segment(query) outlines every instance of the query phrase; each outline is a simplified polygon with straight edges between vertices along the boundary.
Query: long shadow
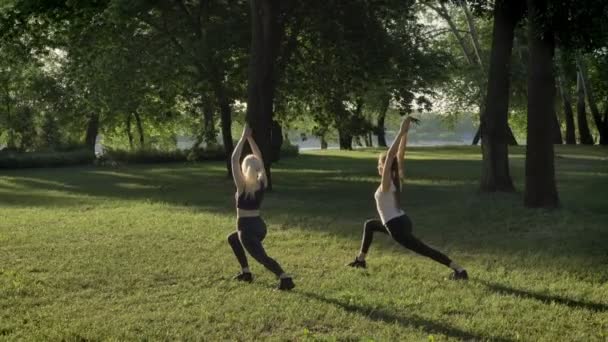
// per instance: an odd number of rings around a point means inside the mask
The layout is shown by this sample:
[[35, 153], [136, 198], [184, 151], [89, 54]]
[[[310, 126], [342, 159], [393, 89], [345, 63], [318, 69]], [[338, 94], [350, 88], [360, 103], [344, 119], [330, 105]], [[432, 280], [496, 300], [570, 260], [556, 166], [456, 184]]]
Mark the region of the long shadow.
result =
[[551, 304], [555, 303], [569, 307], [583, 309], [600, 313], [608, 311], [608, 305], [606, 304], [581, 301], [559, 296], [548, 295], [532, 291], [513, 288], [502, 284], [494, 283], [482, 280], [478, 280], [490, 290], [500, 294], [510, 295], [525, 298], [537, 300], [545, 304]]
[[297, 291], [297, 293], [314, 300], [326, 303], [339, 307], [348, 312], [355, 313], [373, 321], [382, 322], [390, 324], [397, 323], [402, 326], [412, 328], [421, 329], [429, 334], [442, 334], [454, 338], [465, 340], [483, 341], [487, 340], [503, 342], [514, 340], [508, 338], [497, 336], [488, 336], [480, 335], [470, 332], [439, 322], [430, 320], [414, 315], [397, 315], [382, 309], [368, 307], [345, 302], [332, 298], [327, 298], [317, 294], [313, 293]]
[[[557, 236], [550, 241], [545, 241], [546, 248], [539, 250], [536, 245], [538, 241], [522, 239], [516, 244], [509, 243], [512, 239], [535, 229], [529, 223], [536, 219], [530, 211], [524, 212], [518, 196], [476, 196], [479, 160], [436, 159], [411, 159], [406, 166], [408, 175], [404, 190], [402, 203], [413, 218], [416, 233], [424, 240], [439, 247], [444, 243], [464, 251], [499, 253], [539, 251], [547, 255], [558, 255], [564, 247], [570, 247], [572, 253], [589, 258], [597, 258], [599, 247], [596, 241], [602, 241], [608, 234], [594, 229], [576, 239]], [[64, 206], [93, 205], [105, 200], [144, 200], [188, 207], [197, 210], [228, 215], [234, 215], [234, 184], [225, 175], [222, 162], [199, 164], [170, 164], [122, 167], [117, 169], [87, 167], [64, 170], [34, 170], [7, 172], [8, 181], [24, 189], [18, 193], [10, 189], [0, 190], [3, 206]], [[277, 191], [267, 194], [264, 206], [264, 215], [270, 224], [281, 229], [296, 227], [307, 230], [326, 232], [353, 239], [353, 249], [358, 246], [363, 220], [376, 215], [373, 195], [379, 178], [376, 169], [375, 157], [369, 153], [357, 157], [326, 155], [303, 155], [298, 158], [281, 161], [272, 172]], [[585, 214], [603, 215], [607, 200], [586, 195], [578, 205], [585, 207]], [[598, 178], [586, 177], [569, 178], [570, 183], [580, 182], [593, 187], [594, 193], [602, 193], [604, 187]], [[544, 221], [547, 225], [562, 219], [560, 215], [553, 213]], [[591, 161], [592, 169], [599, 169], [602, 161]], [[469, 226], [459, 225], [454, 230], [452, 222], [468, 222]], [[570, 270], [577, 272], [577, 265], [567, 265]], [[56, 193], [50, 194], [38, 191], [52, 191]], [[75, 195], [86, 195], [91, 197], [83, 198]], [[70, 195], [62, 198], [61, 193]]]

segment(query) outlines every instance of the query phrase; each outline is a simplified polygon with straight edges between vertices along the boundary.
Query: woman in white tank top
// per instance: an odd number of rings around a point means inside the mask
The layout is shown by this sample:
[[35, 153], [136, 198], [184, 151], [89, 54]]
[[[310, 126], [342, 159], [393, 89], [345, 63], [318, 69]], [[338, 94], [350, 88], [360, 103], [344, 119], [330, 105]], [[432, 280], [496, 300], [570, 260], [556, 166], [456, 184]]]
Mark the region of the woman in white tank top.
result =
[[450, 279], [459, 280], [464, 280], [468, 279], [467, 271], [454, 262], [444, 254], [430, 247], [412, 235], [412, 223], [410, 219], [400, 207], [401, 187], [400, 177], [404, 176], [402, 168], [408, 132], [411, 122], [417, 119], [409, 117], [402, 122], [399, 133], [387, 152], [380, 155], [378, 162], [378, 170], [381, 177], [381, 183], [374, 195], [377, 209], [380, 220], [376, 219], [367, 220], [364, 225], [363, 237], [359, 254], [348, 266], [359, 268], [366, 268], [365, 258], [373, 239], [373, 232], [388, 234], [401, 245], [417, 253], [430, 258], [454, 270]]

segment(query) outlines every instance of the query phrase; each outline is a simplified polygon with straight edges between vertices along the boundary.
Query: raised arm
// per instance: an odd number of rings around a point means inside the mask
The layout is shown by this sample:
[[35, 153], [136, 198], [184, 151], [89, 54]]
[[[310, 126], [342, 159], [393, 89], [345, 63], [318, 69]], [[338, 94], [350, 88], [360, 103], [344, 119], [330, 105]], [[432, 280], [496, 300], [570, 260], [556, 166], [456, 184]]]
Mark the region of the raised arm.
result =
[[241, 156], [244, 145], [247, 140], [251, 135], [251, 129], [246, 124], [240, 139], [234, 149], [231, 159], [231, 166], [233, 177], [234, 182], [237, 188], [237, 192], [241, 193], [244, 190], [245, 184], [244, 176], [243, 176], [241, 168], [240, 161]]
[[259, 148], [252, 135], [250, 134], [247, 138], [247, 140], [249, 144], [253, 154], [263, 163], [262, 153], [261, 152]]
[[405, 177], [404, 172], [404, 157], [407, 144], [408, 132], [406, 131], [402, 136], [400, 140], [397, 154], [397, 158], [399, 174], [400, 178], [404, 178]]
[[391, 179], [391, 170], [392, 164], [398, 151], [398, 149], [401, 144], [402, 137], [406, 134], [409, 129], [411, 119], [409, 117], [402, 121], [399, 132], [388, 151], [383, 169], [382, 180], [381, 184], [382, 188], [382, 191], [387, 191], [390, 189]]

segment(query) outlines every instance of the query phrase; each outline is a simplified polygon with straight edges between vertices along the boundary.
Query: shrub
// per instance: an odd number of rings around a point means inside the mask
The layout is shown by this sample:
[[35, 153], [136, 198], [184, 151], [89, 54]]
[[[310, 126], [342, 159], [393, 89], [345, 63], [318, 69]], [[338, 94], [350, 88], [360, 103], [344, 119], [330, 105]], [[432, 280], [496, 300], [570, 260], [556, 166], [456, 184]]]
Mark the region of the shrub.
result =
[[19, 153], [12, 151], [0, 151], [0, 168], [7, 169], [32, 168], [55, 167], [89, 164], [95, 160], [95, 156], [93, 151], [86, 149], [81, 149], [69, 152], [35, 152]]
[[102, 163], [108, 160], [125, 163], [158, 163], [181, 162], [187, 161], [187, 152], [180, 150], [170, 150], [144, 149], [134, 150], [106, 149], [103, 155], [98, 158]]
[[281, 147], [280, 154], [281, 158], [296, 157], [299, 155], [299, 147], [300, 146], [291, 144], [288, 140], [286, 140]]

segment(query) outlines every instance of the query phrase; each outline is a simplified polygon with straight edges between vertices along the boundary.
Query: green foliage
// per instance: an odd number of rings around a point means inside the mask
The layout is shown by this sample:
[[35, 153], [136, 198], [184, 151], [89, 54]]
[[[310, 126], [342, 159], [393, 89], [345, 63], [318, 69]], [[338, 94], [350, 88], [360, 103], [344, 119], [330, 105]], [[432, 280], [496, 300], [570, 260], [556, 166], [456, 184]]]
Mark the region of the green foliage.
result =
[[85, 149], [76, 150], [67, 152], [35, 152], [21, 153], [0, 151], [0, 169], [42, 168], [51, 167], [58, 167], [78, 165], [89, 164], [95, 160], [95, 156], [92, 151]]
[[[140, 149], [132, 150], [114, 149], [110, 148], [105, 150], [103, 155], [99, 156], [99, 164], [104, 165], [108, 163], [114, 162], [132, 164], [145, 164], [164, 163], [187, 162], [222, 161], [226, 158], [224, 147], [217, 145], [213, 145], [208, 147], [202, 148], [202, 147], [184, 150], [170, 149], [171, 150], [153, 149]], [[281, 147], [281, 157], [294, 157], [299, 155], [298, 146], [287, 143]]]
[[[374, 236], [366, 271], [345, 268], [359, 249], [363, 221], [376, 215], [372, 195], [377, 186], [376, 151], [304, 153], [301, 157], [282, 160], [274, 168], [275, 191], [266, 195], [262, 210], [268, 226], [265, 248], [293, 276], [297, 286], [291, 294], [273, 290], [277, 278], [251, 259], [255, 279], [253, 284], [235, 283], [231, 278], [240, 269], [225, 239], [235, 229], [234, 184], [225, 176], [224, 162], [121, 167], [113, 169], [86, 167], [65, 169], [2, 171], [0, 194], [0, 332], [5, 340], [164, 340], [427, 341], [431, 335], [435, 341], [604, 341], [608, 335], [607, 260], [605, 245], [608, 195], [605, 149], [558, 146], [556, 164], [563, 207], [559, 210], [526, 210], [521, 204], [521, 194], [477, 194], [480, 159], [479, 148], [416, 148], [408, 150], [403, 202], [414, 223], [414, 234], [468, 268], [472, 278], [467, 284], [448, 281], [449, 269], [403, 249], [384, 234]], [[523, 148], [513, 148], [512, 173], [519, 190], [523, 179]]]

